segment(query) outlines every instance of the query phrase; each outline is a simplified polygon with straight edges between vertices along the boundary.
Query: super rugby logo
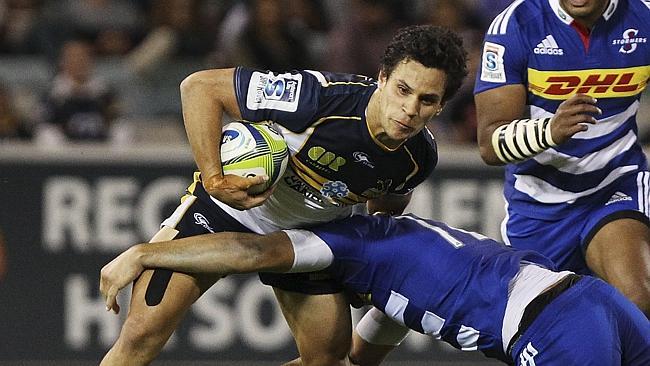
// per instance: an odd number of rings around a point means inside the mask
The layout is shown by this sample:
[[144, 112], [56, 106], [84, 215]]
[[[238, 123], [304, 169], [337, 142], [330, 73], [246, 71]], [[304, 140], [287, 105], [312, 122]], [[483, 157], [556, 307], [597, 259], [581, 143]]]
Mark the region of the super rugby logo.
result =
[[357, 162], [367, 166], [370, 168], [374, 168], [375, 167], [373, 162], [369, 159], [368, 155], [365, 152], [357, 151], [353, 153], [353, 157], [355, 160]]
[[637, 48], [638, 44], [647, 42], [647, 39], [644, 37], [637, 37], [639, 32], [638, 29], [630, 28], [623, 32], [623, 39], [616, 39], [612, 41], [612, 45], [621, 45], [619, 52], [626, 54], [634, 52]]
[[199, 225], [203, 227], [208, 231], [212, 233], [214, 233], [214, 231], [211, 227], [206, 217], [200, 213], [194, 213], [195, 224]]
[[506, 81], [504, 62], [503, 58], [505, 53], [505, 47], [495, 43], [489, 42], [485, 42], [484, 46], [482, 59], [481, 80], [486, 82], [505, 83]]
[[288, 73], [276, 75], [271, 72], [266, 74], [256, 71], [251, 74], [246, 101], [246, 107], [251, 110], [266, 109], [275, 109], [294, 113], [297, 109], [302, 79], [302, 74], [294, 74]]

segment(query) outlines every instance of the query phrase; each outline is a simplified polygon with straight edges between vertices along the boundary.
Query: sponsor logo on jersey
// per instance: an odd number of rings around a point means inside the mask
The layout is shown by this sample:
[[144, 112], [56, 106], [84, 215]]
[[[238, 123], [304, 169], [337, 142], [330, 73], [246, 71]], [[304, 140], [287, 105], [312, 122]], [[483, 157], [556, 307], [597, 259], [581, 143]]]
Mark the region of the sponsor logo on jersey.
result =
[[623, 32], [622, 38], [612, 40], [612, 45], [621, 45], [619, 49], [620, 53], [628, 54], [634, 52], [637, 48], [639, 44], [647, 42], [647, 38], [643, 37], [639, 37], [639, 29], [629, 28]]
[[604, 205], [609, 205], [616, 202], [627, 201], [632, 201], [632, 198], [626, 194], [621, 192], [615, 192], [610, 198], [606, 204]]
[[207, 230], [212, 233], [214, 233], [214, 231], [211, 227], [206, 217], [200, 213], [194, 213], [195, 224], [199, 225], [203, 227]]
[[294, 112], [297, 110], [300, 91], [300, 87], [302, 82], [302, 75], [288, 73], [276, 75], [271, 72], [265, 74], [257, 71], [252, 73], [248, 87], [246, 103], [246, 107], [251, 110], [266, 109], [273, 109], [290, 112]]
[[368, 155], [364, 152], [357, 151], [353, 153], [353, 157], [356, 162], [360, 163], [369, 167], [369, 168], [373, 168], [375, 167], [373, 162], [369, 159]]
[[505, 83], [506, 81], [506, 77], [503, 58], [505, 53], [505, 46], [490, 42], [485, 42], [482, 57], [481, 80], [486, 82]]
[[533, 53], [541, 55], [557, 55], [559, 56], [564, 54], [563, 48], [560, 48], [552, 35], [548, 35], [534, 48]]
[[598, 69], [563, 71], [542, 71], [528, 68], [529, 90], [534, 94], [547, 99], [564, 100], [577, 93], [583, 93], [598, 98], [613, 98], [634, 96], [641, 93], [645, 88], [650, 77], [650, 66], [635, 67], [616, 69]]
[[344, 182], [338, 181], [326, 181], [323, 185], [320, 191], [324, 197], [333, 198], [341, 198], [346, 197], [349, 191], [347, 186]]
[[523, 366], [536, 366], [536, 364], [534, 358], [539, 352], [535, 349], [531, 342], [528, 342], [528, 343], [525, 348], [521, 350], [520, 357], [520, 365]]

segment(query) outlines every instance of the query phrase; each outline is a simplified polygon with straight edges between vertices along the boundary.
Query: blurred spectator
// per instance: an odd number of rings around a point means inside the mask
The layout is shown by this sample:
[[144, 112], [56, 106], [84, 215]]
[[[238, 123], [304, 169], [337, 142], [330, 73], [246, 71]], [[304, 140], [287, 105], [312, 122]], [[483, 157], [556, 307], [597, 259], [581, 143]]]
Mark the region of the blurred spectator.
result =
[[116, 118], [116, 95], [106, 82], [95, 75], [93, 49], [86, 41], [72, 40], [64, 44], [59, 58], [58, 71], [55, 76], [47, 98], [47, 119], [50, 124], [58, 127], [69, 140], [89, 140], [102, 141], [108, 139], [111, 123]]
[[0, 53], [27, 54], [33, 54], [39, 51], [37, 38], [38, 18], [40, 9], [38, 0], [9, 0], [5, 1], [0, 1]]
[[346, 17], [342, 22], [335, 25], [329, 35], [327, 56], [323, 68], [335, 72], [353, 73], [376, 77], [378, 73], [377, 66], [380, 62], [380, 56], [397, 28], [402, 25], [402, 18], [398, 17], [399, 11], [404, 8], [405, 4], [390, 0], [350, 0], [350, 4], [346, 8]]
[[149, 10], [151, 26], [143, 40], [129, 55], [129, 64], [139, 73], [148, 73], [161, 63], [175, 56], [188, 57], [203, 57], [208, 54], [212, 47], [212, 40], [213, 36], [209, 31], [212, 27], [205, 21], [211, 18], [205, 18], [201, 16], [203, 3], [199, 0], [161, 0], [153, 2]]
[[127, 0], [61, 0], [48, 2], [44, 10], [50, 40], [43, 42], [51, 47], [50, 53], [55, 52], [60, 48], [61, 42], [73, 37], [86, 40], [91, 43], [99, 55], [123, 55], [133, 47], [142, 36], [143, 25], [142, 21], [143, 17], [137, 4]]
[[[223, 24], [214, 55], [215, 66], [222, 67], [241, 65], [266, 69], [283, 70], [298, 68], [313, 68], [314, 64], [309, 47], [310, 40], [303, 31], [300, 35], [299, 28], [292, 28], [291, 18], [287, 14], [288, 10], [293, 2], [286, 0], [250, 0], [233, 7], [225, 19]], [[302, 25], [309, 26], [308, 21]], [[309, 1], [301, 5], [309, 5]]]
[[11, 139], [24, 140], [28, 140], [32, 138], [32, 126], [17, 110], [10, 90], [4, 85], [0, 84], [0, 140]]

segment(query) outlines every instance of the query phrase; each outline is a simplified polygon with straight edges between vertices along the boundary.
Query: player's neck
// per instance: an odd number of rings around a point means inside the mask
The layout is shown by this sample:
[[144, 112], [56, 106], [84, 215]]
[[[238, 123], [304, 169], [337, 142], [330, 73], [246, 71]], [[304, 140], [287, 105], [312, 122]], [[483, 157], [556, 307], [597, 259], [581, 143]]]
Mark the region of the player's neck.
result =
[[592, 11], [586, 12], [580, 12], [578, 8], [574, 8], [570, 5], [566, 5], [560, 0], [560, 7], [568, 14], [573, 18], [575, 23], [577, 23], [582, 27], [590, 32], [598, 20], [602, 17], [610, 2], [608, 1], [603, 2], [599, 8], [592, 9]]

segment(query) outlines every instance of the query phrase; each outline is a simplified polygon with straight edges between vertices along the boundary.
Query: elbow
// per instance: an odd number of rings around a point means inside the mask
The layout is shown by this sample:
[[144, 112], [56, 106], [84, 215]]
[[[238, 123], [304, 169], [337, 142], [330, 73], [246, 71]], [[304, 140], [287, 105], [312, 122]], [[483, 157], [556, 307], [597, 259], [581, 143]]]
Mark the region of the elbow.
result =
[[491, 144], [479, 144], [479, 152], [482, 160], [488, 165], [492, 166], [496, 166], [505, 165], [502, 161], [498, 159]]

